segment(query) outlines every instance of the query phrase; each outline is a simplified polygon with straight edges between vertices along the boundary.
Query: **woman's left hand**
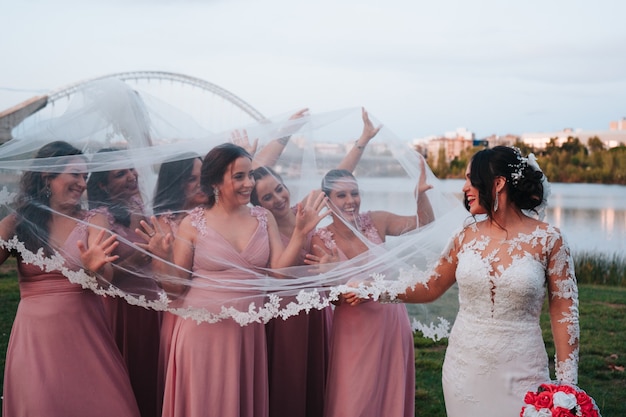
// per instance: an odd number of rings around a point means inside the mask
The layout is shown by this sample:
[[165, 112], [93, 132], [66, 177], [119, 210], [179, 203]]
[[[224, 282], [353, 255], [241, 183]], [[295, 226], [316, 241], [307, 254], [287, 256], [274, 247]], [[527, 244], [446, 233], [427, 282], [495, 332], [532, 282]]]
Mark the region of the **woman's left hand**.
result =
[[141, 248], [163, 259], [169, 259], [172, 249], [173, 240], [172, 233], [163, 231], [160, 224], [154, 215], [150, 218], [152, 224], [148, 224], [145, 220], [141, 220], [140, 223], [141, 228], [134, 229], [136, 230], [134, 231], [148, 243], [135, 243]]
[[298, 203], [296, 215], [296, 229], [304, 234], [308, 233], [315, 228], [318, 223], [330, 213], [327, 204], [328, 198], [319, 190], [315, 190], [308, 195], [304, 202]]

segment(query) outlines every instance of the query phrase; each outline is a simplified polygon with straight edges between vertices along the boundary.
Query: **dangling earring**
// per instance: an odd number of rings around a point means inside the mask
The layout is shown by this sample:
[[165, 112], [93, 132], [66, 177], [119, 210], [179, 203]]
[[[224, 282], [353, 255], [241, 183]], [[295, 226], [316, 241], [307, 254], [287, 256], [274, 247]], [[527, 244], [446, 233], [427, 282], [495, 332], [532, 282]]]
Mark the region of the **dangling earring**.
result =
[[215, 199], [215, 204], [217, 205], [219, 201], [219, 190], [216, 186], [213, 191], [213, 192]]
[[495, 198], [494, 205], [493, 209], [494, 213], [497, 212], [498, 208], [499, 193], [497, 190], [496, 193]]
[[51, 194], [51, 190], [49, 186], [49, 184], [47, 184], [44, 190], [44, 196], [48, 199], [50, 198]]

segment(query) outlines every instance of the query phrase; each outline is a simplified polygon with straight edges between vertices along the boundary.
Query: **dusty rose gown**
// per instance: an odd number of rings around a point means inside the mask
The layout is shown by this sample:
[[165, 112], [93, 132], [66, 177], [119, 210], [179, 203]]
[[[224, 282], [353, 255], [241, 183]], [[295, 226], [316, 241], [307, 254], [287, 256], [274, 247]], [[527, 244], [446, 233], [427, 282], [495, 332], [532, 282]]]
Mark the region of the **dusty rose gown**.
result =
[[[39, 416], [90, 417], [130, 416], [138, 417], [139, 413], [124, 362], [117, 348], [105, 315], [100, 296], [71, 283], [59, 272], [44, 272], [38, 267], [18, 260], [19, 285], [21, 298], [12, 329], [7, 352], [4, 379], [3, 417]], [[60, 250], [66, 258], [68, 267], [79, 269], [70, 259], [78, 259], [77, 240], [86, 240], [86, 226], [80, 225], [73, 230]]]
[[[166, 379], [163, 412], [163, 417], [268, 417], [267, 355], [264, 325], [257, 323], [242, 326], [230, 318], [213, 324], [204, 322], [200, 324], [191, 319], [178, 319], [175, 324], [172, 336]], [[267, 211], [258, 207], [250, 208], [251, 212], [258, 220], [257, 228], [242, 252], [237, 252], [227, 240], [206, 225], [203, 207], [198, 207], [189, 213], [199, 234], [195, 249], [192, 281], [214, 277], [218, 279], [251, 279], [250, 275], [243, 272], [239, 267], [249, 268], [266, 267], [269, 261], [269, 250], [267, 228]], [[234, 287], [222, 290], [201, 288], [192, 285], [185, 296], [185, 303], [191, 303], [194, 298], [213, 301], [220, 306], [222, 301], [243, 295]], [[248, 301], [236, 307], [247, 311]]]
[[[160, 334], [159, 359], [158, 368], [158, 411], [162, 411], [165, 382], [166, 374], [169, 358], [172, 336], [176, 323], [180, 318], [175, 314], [165, 311], [162, 315]], [[173, 236], [176, 236], [179, 226], [179, 222], [173, 214], [169, 213], [165, 213], [161, 215], [169, 227]], [[183, 300], [180, 297], [171, 301], [169, 306], [173, 308], [180, 307]]]
[[[322, 310], [312, 310], [307, 314], [303, 312], [286, 320], [274, 319], [267, 323], [266, 328], [268, 352], [269, 387], [270, 402], [269, 411], [271, 417], [321, 417], [323, 413], [325, 384], [328, 366], [330, 335], [332, 320], [332, 308], [328, 307]], [[311, 233], [308, 237], [306, 247], [302, 252], [299, 264], [303, 264], [304, 257], [310, 246]], [[280, 235], [285, 246], [289, 243], [290, 237]]]
[[[403, 304], [382, 304], [371, 301], [354, 306], [342, 304], [335, 308], [333, 319], [329, 372], [326, 390], [325, 417], [344, 417], [348, 416], [371, 417], [414, 417], [415, 377], [414, 348], [412, 332], [406, 308]], [[373, 243], [383, 243], [368, 213], [360, 214], [359, 222], [362, 226], [362, 233]], [[324, 227], [315, 232], [329, 249], [336, 247], [332, 232]], [[337, 247], [341, 260], [347, 260], [346, 255]]]
[[[119, 298], [105, 297], [103, 301], [117, 345], [126, 363], [133, 389], [142, 417], [155, 417], [160, 416], [160, 398], [158, 382], [158, 368], [159, 358], [161, 317], [162, 313], [139, 306], [129, 304], [124, 300]], [[120, 288], [130, 293], [135, 293], [155, 297], [158, 290], [157, 284], [149, 278], [149, 267], [141, 267], [139, 275], [117, 269], [115, 273], [113, 283]], [[144, 241], [134, 231], [116, 222], [111, 214], [104, 208], [97, 208], [91, 213], [100, 213], [107, 217], [111, 232], [130, 242], [140, 242]], [[121, 256], [116, 263], [120, 263], [130, 256], [135, 249], [121, 242], [113, 254]], [[136, 293], [135, 288], [141, 289]]]

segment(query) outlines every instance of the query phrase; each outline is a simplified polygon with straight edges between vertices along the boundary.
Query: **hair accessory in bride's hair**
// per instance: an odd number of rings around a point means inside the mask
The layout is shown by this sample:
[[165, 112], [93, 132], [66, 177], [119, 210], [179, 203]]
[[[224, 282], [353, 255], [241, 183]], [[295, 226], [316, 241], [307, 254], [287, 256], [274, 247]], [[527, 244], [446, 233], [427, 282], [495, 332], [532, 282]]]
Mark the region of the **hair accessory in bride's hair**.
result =
[[519, 148], [513, 146], [513, 149], [515, 152], [518, 160], [516, 164], [509, 164], [510, 167], [513, 168], [513, 172], [511, 174], [511, 181], [514, 186], [517, 186], [518, 182], [523, 176], [524, 169], [529, 165], [528, 158], [522, 156]]
[[564, 384], [554, 383], [556, 384], [541, 384], [536, 393], [531, 391], [527, 393], [524, 399], [525, 405], [521, 408], [520, 417], [549, 417], [553, 416], [564, 417], [601, 417], [600, 412], [594, 400], [583, 390], [575, 386]]
[[537, 159], [533, 153], [530, 153], [526, 159], [528, 165], [537, 171], [542, 173], [542, 179], [541, 179], [543, 191], [542, 200], [541, 204], [535, 208], [535, 212], [536, 211], [540, 220], [544, 219], [549, 197], [551, 193], [551, 187], [548, 181], [546, 176], [541, 169], [537, 163]]

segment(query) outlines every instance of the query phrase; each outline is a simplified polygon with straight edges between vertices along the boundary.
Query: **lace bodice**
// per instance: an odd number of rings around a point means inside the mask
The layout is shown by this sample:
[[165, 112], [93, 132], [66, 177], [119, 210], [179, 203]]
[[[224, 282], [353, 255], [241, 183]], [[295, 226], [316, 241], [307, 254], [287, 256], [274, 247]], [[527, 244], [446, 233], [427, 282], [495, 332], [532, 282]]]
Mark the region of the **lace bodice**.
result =
[[[515, 329], [520, 338], [524, 337], [525, 329], [532, 329], [539, 326], [539, 319], [547, 287], [551, 306], [551, 317], [556, 347], [557, 379], [571, 383], [577, 383], [578, 343], [579, 336], [577, 288], [572, 257], [559, 231], [553, 227], [543, 223], [530, 233], [522, 233], [505, 240], [495, 240], [481, 233], [479, 223], [468, 226], [455, 237], [439, 266], [456, 265], [455, 275], [459, 288], [460, 317], [471, 322], [483, 324], [490, 334], [476, 331], [475, 338], [498, 338], [501, 330], [505, 332]], [[524, 347], [523, 342], [518, 345]]]

